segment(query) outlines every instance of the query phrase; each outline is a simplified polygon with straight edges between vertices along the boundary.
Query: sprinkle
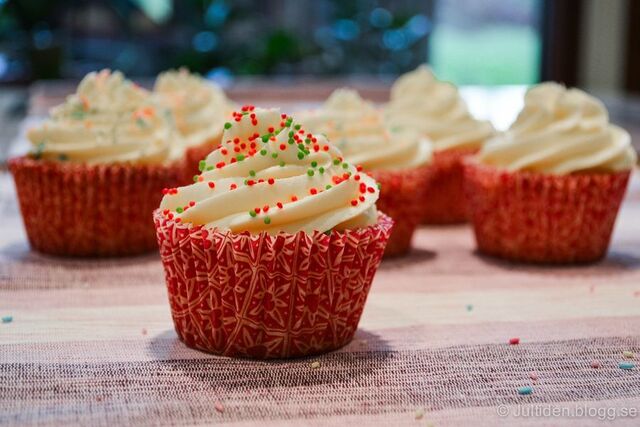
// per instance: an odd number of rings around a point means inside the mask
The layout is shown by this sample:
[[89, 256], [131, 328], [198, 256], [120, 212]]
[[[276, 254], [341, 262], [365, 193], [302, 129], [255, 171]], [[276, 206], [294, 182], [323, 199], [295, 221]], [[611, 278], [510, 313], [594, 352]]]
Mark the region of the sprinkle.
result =
[[297, 196], [292, 196], [291, 199], [292, 202], [296, 202], [298, 200]]
[[526, 386], [518, 388], [518, 394], [523, 395], [531, 395], [533, 392], [533, 388], [529, 386]]
[[206, 162], [205, 160], [201, 160], [199, 163], [199, 169], [202, 173], [203, 169], [204, 171], [206, 167]]
[[619, 366], [620, 369], [627, 370], [632, 370], [634, 367], [635, 369], [635, 364], [632, 362], [620, 362], [618, 366]]
[[12, 322], [13, 320], [13, 316], [9, 315], [5, 315], [7, 316], [3, 316], [2, 319], [1, 318], [3, 324], [7, 324]]
[[269, 185], [273, 185], [275, 181], [274, 178], [269, 178], [267, 182], [268, 182]]
[[629, 359], [633, 359], [634, 357], [634, 353], [631, 351], [624, 351], [623, 353], [623, 357]]
[[320, 174], [323, 174], [325, 171], [324, 167], [320, 167], [318, 170]]
[[250, 209], [249, 214], [251, 217], [256, 217], [257, 213], [253, 210], [251, 210]]
[[333, 164], [336, 165], [340, 164], [340, 160], [338, 159], [334, 159]]
[[424, 410], [422, 409], [417, 409], [415, 413], [415, 419], [417, 420], [421, 420], [424, 416]]
[[356, 206], [358, 203], [358, 201], [354, 199], [355, 200], [351, 200], [351, 204], [352, 206]]
[[278, 153], [272, 153], [272, 158], [276, 159], [277, 157], [278, 159]]
[[280, 144], [279, 146], [280, 150], [284, 151], [287, 148], [285, 144]]
[[518, 345], [520, 342], [520, 338], [516, 337], [509, 339], [509, 345]]
[[266, 224], [270, 224], [271, 222], [271, 220], [268, 216], [264, 218], [264, 223]]
[[311, 164], [311, 165], [313, 168], [317, 167], [317, 163], [316, 161], [312, 161]]
[[534, 381], [537, 381], [539, 377], [538, 378], [538, 374], [534, 371], [531, 371], [529, 374], [529, 378]]
[[235, 190], [237, 188], [237, 184], [233, 183], [230, 186], [230, 190]]
[[270, 138], [270, 134], [266, 134], [262, 136], [261, 137], [262, 142], [266, 143], [269, 139]]
[[193, 180], [194, 182], [198, 182], [199, 178], [199, 177], [198, 175], [194, 175]]
[[265, 156], [267, 154], [267, 150], [266, 149], [262, 149], [260, 152], [261, 155]]
[[473, 310], [474, 306], [472, 304], [468, 304], [466, 307], [466, 310], [469, 312]]
[[144, 335], [147, 335], [148, 332], [146, 328], [142, 328], [141, 332], [143, 336]]
[[277, 207], [281, 209], [283, 208], [283, 204], [281, 202], [277, 202], [276, 205]]
[[311, 169], [310, 168], [307, 172], [308, 176], [312, 177], [313, 175], [314, 177], [314, 171]]
[[176, 212], [180, 214], [184, 212], [184, 209], [182, 207], [178, 207], [177, 209], [176, 207]]
[[596, 360], [593, 360], [590, 365], [592, 367], [590, 368], [597, 369], [601, 367], [601, 366], [600, 362]]
[[317, 193], [317, 189], [315, 188], [311, 188], [310, 190], [310, 194], [312, 195], [316, 195]]
[[223, 413], [224, 411], [224, 407], [221, 402], [217, 401], [216, 401], [214, 405], [215, 410], [220, 413]]
[[259, 214], [261, 212], [261, 208], [257, 207], [253, 210], [257, 213], [255, 214]]
[[268, 212], [269, 208], [269, 205], [264, 205], [262, 209], [264, 213]]
[[254, 177], [256, 174], [257, 173], [253, 170], [250, 170], [249, 173], [250, 176]]
[[228, 129], [232, 127], [232, 124], [230, 122], [226, 122], [224, 125], [224, 129]]
[[279, 165], [280, 167], [284, 167], [285, 166], [285, 162], [284, 161], [280, 161]]
[[304, 157], [304, 153], [302, 152], [298, 152], [297, 156], [298, 158], [298, 159], [302, 160]]
[[245, 158], [246, 157], [242, 154], [240, 154], [236, 157], [237, 159], [237, 161], [243, 161]]
[[328, 190], [332, 188], [333, 187], [329, 184], [327, 185], [326, 185], [325, 189]]
[[347, 164], [349, 163], [343, 163], [342, 165], [343, 169], [347, 169], [349, 165]]
[[313, 369], [317, 369], [321, 366], [319, 361], [315, 361], [311, 363], [310, 366]]

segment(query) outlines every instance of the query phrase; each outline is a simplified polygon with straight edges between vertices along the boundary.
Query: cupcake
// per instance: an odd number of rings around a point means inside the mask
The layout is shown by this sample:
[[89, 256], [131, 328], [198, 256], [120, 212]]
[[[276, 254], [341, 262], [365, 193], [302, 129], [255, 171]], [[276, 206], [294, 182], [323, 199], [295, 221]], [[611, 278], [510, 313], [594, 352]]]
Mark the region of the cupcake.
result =
[[351, 340], [357, 327], [373, 277], [381, 259], [393, 221], [375, 208], [379, 193], [376, 182], [344, 159], [340, 151], [323, 136], [307, 132], [290, 117], [273, 109], [268, 110], [245, 106], [232, 123], [226, 124], [220, 147], [206, 157], [202, 173], [192, 185], [170, 189], [154, 216], [174, 324], [179, 337], [189, 347], [221, 355], [262, 358], [282, 358], [316, 354], [339, 348]]
[[9, 167], [14, 177], [21, 210], [27, 234], [32, 247], [43, 253], [74, 256], [112, 256], [137, 254], [154, 249], [156, 245], [152, 214], [160, 201], [162, 188], [176, 186], [184, 168], [179, 162], [169, 162], [171, 140], [174, 133], [168, 113], [154, 104], [148, 92], [125, 79], [121, 73], [104, 70], [98, 73], [90, 73], [82, 80], [75, 93], [69, 96], [64, 103], [52, 109], [48, 118], [43, 124], [29, 130], [28, 136], [33, 148], [31, 154], [10, 160]]
[[223, 125], [230, 116], [233, 106], [220, 87], [184, 69], [162, 72], [157, 78], [154, 89], [154, 95], [160, 104], [169, 109], [173, 114], [176, 126], [181, 136], [172, 146], [171, 158], [180, 159], [185, 157], [189, 176], [198, 172], [198, 162], [211, 152], [220, 142], [222, 134]]
[[348, 89], [337, 89], [318, 110], [301, 114], [300, 120], [314, 133], [322, 133], [340, 149], [346, 160], [359, 166], [381, 184], [381, 193], [377, 205], [380, 210], [395, 219], [394, 230], [386, 249], [385, 256], [393, 256], [405, 254], [411, 248], [411, 239], [428, 203], [424, 195], [432, 172], [430, 167], [431, 147], [430, 142], [409, 129], [391, 131], [385, 127], [381, 114], [374, 106], [362, 99], [356, 91]]
[[630, 174], [636, 161], [629, 134], [624, 130], [609, 123], [607, 111], [601, 102], [580, 90], [566, 88], [554, 83], [544, 83], [529, 90], [525, 97], [525, 106], [514, 123], [507, 132], [486, 144], [475, 159], [468, 160], [465, 165], [465, 182], [470, 211], [478, 248], [481, 252], [511, 260], [541, 263], [585, 263], [601, 259], [606, 253], [618, 210], [625, 192]]
[[479, 121], [472, 117], [454, 85], [437, 80], [429, 68], [423, 64], [415, 70], [400, 77], [393, 85], [391, 89], [390, 101], [385, 108], [385, 118], [391, 129], [410, 129], [430, 138], [433, 144], [433, 176], [426, 194], [428, 201], [424, 208], [422, 222], [426, 224], [451, 224], [467, 222], [467, 212], [463, 189], [463, 169], [462, 162], [464, 158], [477, 152], [494, 133], [492, 125], [486, 121]]

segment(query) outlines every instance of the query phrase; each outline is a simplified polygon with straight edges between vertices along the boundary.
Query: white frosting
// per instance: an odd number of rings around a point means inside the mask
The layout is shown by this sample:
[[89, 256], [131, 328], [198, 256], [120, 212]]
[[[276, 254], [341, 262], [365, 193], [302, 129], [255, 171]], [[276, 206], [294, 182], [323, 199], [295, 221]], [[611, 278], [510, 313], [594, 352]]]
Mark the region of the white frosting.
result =
[[160, 205], [166, 216], [185, 222], [223, 230], [276, 233], [283, 231], [288, 233], [321, 231], [361, 227], [375, 223], [378, 219], [375, 204], [379, 194], [376, 182], [366, 174], [359, 172], [352, 164], [342, 161], [341, 152], [321, 135], [310, 134], [276, 109], [255, 109], [243, 106], [243, 113], [234, 113], [235, 119], [225, 125], [221, 147], [212, 152], [201, 164], [202, 174], [196, 177], [194, 185], [168, 190]]
[[412, 168], [428, 163], [431, 158], [431, 145], [429, 141], [410, 130], [400, 130], [392, 132], [385, 127], [384, 122], [380, 114], [373, 105], [363, 100], [355, 90], [347, 89], [339, 89], [334, 91], [321, 108], [314, 111], [303, 113], [300, 117], [300, 121], [313, 132], [326, 135], [330, 141], [338, 147], [348, 161], [362, 166], [365, 170], [396, 169]]
[[75, 93], [67, 97], [64, 103], [51, 109], [50, 116], [42, 125], [28, 131], [28, 137], [34, 148], [35, 155], [42, 159], [89, 163], [88, 164], [123, 162], [146, 163], [161, 163], [166, 161], [169, 155], [170, 143], [174, 136], [174, 130], [169, 112], [158, 107], [151, 98], [149, 92], [126, 80], [122, 73], [103, 70], [98, 73], [89, 73], [80, 83]]
[[631, 169], [635, 164], [637, 156], [632, 146], [629, 133], [618, 127], [610, 124], [606, 108], [599, 100], [578, 89], [568, 89], [555, 83], [543, 83], [529, 90], [526, 95], [524, 108], [508, 131], [486, 144], [479, 154], [479, 161], [510, 170], [522, 170], [558, 174], [567, 174], [576, 172], [597, 171], [612, 172]]
[[178, 129], [182, 136], [173, 147], [172, 157], [180, 157], [186, 148], [204, 143], [212, 140], [216, 141], [220, 138], [223, 124], [229, 117], [234, 106], [220, 87], [194, 74], [189, 73], [185, 68], [177, 71], [168, 71], [160, 74], [155, 82], [154, 94], [160, 103], [172, 111]]
[[489, 122], [476, 120], [470, 114], [456, 87], [449, 83], [438, 81], [427, 66], [423, 65], [415, 70], [401, 76], [394, 84], [391, 89], [390, 101], [385, 108], [385, 118], [389, 126], [393, 129], [409, 129], [431, 138], [435, 151], [457, 148], [479, 148], [495, 131]]

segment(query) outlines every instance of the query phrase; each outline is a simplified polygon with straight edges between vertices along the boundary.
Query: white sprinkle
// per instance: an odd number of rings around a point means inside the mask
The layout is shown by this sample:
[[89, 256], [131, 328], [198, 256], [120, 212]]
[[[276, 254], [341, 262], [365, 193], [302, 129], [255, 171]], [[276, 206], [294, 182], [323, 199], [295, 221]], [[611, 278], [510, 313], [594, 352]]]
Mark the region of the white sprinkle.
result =
[[312, 369], [316, 369], [320, 367], [320, 363], [319, 361], [315, 361], [311, 363], [310, 366]]

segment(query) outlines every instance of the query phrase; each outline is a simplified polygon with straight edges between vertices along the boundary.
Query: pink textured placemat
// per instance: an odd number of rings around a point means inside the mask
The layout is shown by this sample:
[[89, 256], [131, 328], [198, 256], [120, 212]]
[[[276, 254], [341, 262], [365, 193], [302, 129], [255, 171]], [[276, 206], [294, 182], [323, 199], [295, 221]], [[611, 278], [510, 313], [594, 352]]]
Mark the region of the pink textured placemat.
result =
[[[509, 264], [475, 254], [471, 230], [466, 226], [419, 229], [413, 252], [406, 258], [384, 262], [376, 277], [356, 339], [344, 349], [319, 357], [289, 361], [261, 362], [216, 357], [188, 349], [179, 342], [172, 327], [160, 263], [156, 254], [126, 259], [82, 260], [52, 258], [28, 250], [10, 176], [0, 175], [0, 316], [14, 316], [10, 323], [0, 323], [0, 425], [189, 425], [226, 423], [236, 425], [484, 425], [601, 425], [604, 419], [622, 425], [638, 425], [640, 406], [640, 369], [620, 370], [624, 350], [640, 354], [640, 178], [637, 173], [620, 214], [609, 256], [599, 264], [583, 267], [538, 267]], [[518, 395], [518, 387], [533, 386], [531, 396]], [[520, 345], [508, 345], [511, 337], [520, 337]], [[596, 369], [590, 367], [594, 360], [602, 365]]]

